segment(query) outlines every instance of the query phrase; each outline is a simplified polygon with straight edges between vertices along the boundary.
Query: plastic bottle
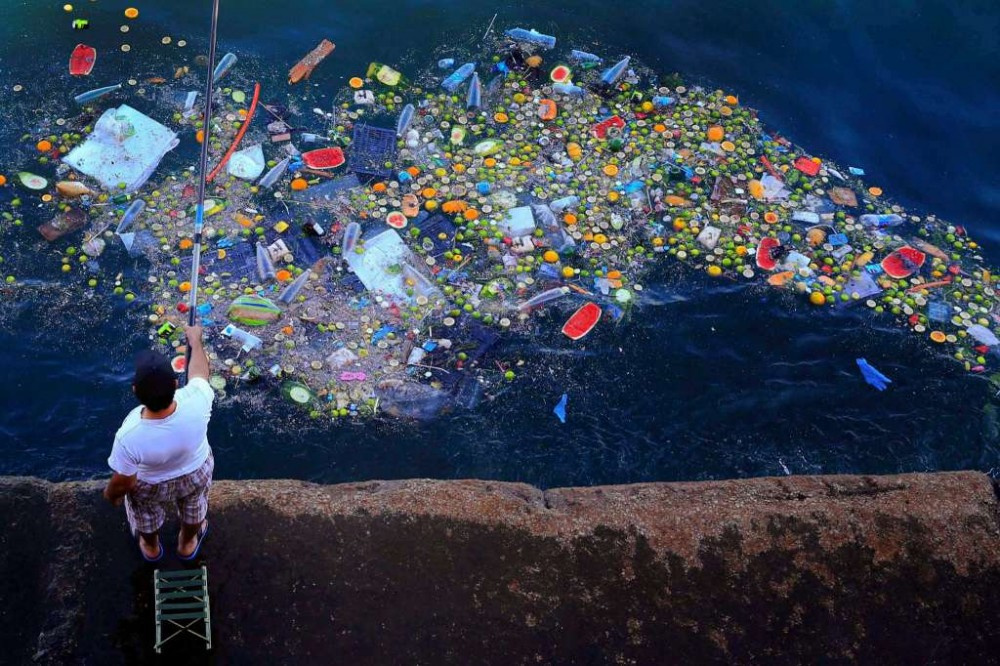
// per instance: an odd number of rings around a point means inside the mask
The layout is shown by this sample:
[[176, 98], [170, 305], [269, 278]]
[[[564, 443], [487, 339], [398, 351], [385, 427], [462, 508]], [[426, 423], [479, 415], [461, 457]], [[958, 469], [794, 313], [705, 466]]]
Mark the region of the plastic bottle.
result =
[[397, 122], [397, 138], [402, 138], [407, 132], [412, 121], [415, 111], [413, 104], [407, 104], [403, 109]]
[[580, 202], [580, 197], [573, 195], [552, 201], [549, 206], [554, 212], [559, 213], [569, 208], [574, 208], [578, 206]]
[[280, 293], [277, 300], [281, 303], [289, 306], [299, 294], [309, 280], [311, 273], [311, 269], [306, 269], [290, 284]]
[[355, 222], [350, 222], [345, 229], [342, 244], [342, 256], [346, 258], [350, 253], [354, 252], [361, 234], [361, 228], [359, 223]]
[[904, 220], [901, 216], [894, 214], [866, 214], [860, 216], [860, 222], [866, 226], [879, 229], [895, 226], [902, 224]]
[[583, 98], [587, 92], [581, 87], [573, 84], [561, 83], [557, 83], [552, 86], [553, 91], [556, 93], [573, 97]]
[[609, 85], [614, 85], [624, 74], [630, 63], [630, 57], [627, 56], [613, 66], [604, 71], [601, 76], [602, 83]]
[[466, 106], [467, 110], [478, 109], [482, 106], [482, 93], [481, 84], [477, 73], [473, 73], [468, 92]]
[[439, 60], [437, 64], [440, 69], [448, 69], [454, 66], [455, 60], [452, 58], [445, 58]]
[[262, 346], [262, 339], [245, 330], [239, 328], [232, 324], [228, 324], [221, 333], [224, 337], [228, 337], [241, 343], [243, 351], [248, 352], [254, 349]]
[[276, 272], [273, 263], [267, 250], [260, 242], [256, 242], [256, 265], [259, 277], [263, 281], [275, 278]]
[[554, 48], [557, 39], [553, 36], [542, 34], [533, 29], [529, 30], [521, 28], [515, 28], [506, 31], [505, 34], [512, 39], [540, 46], [547, 49]]
[[571, 291], [568, 287], [558, 287], [540, 293], [520, 305], [519, 309], [523, 311], [546, 304], [563, 297]]
[[214, 82], [218, 83], [221, 78], [228, 72], [237, 61], [237, 57], [232, 53], [226, 53], [219, 62], [215, 69], [213, 74]]
[[116, 234], [124, 233], [131, 225], [136, 218], [144, 210], [146, 203], [141, 199], [136, 199], [126, 210], [121, 219], [116, 229]]
[[447, 92], [454, 92], [468, 77], [472, 75], [475, 69], [474, 63], [465, 63], [454, 72], [443, 80], [441, 85]]
[[571, 52], [571, 58], [576, 61], [585, 63], [587, 62], [598, 63], [602, 62], [602, 58], [596, 55], [591, 53], [573, 49]]
[[804, 224], [815, 225], [820, 223], [820, 216], [816, 213], [808, 211], [795, 211], [792, 215], [792, 220]]
[[291, 161], [291, 157], [286, 157], [267, 172], [261, 179], [258, 184], [258, 186], [266, 189], [272, 187], [284, 174], [287, 170]]
[[669, 106], [674, 103], [675, 99], [668, 96], [659, 95], [652, 98], [652, 102], [656, 108], [663, 108]]

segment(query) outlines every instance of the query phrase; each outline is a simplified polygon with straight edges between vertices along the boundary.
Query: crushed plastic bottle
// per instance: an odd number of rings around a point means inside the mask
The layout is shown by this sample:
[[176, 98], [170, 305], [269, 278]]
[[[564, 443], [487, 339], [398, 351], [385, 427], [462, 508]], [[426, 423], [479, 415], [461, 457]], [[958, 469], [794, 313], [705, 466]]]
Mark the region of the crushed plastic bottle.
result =
[[540, 33], [533, 29], [529, 30], [520, 28], [506, 30], [505, 34], [513, 40], [532, 44], [547, 49], [555, 48], [557, 39], [553, 36], [547, 35]]
[[901, 224], [905, 221], [901, 216], [894, 214], [866, 214], [860, 216], [859, 221], [864, 225], [872, 228], [881, 229], [896, 226]]
[[442, 81], [441, 87], [452, 93], [468, 78], [472, 75], [475, 70], [475, 63], [465, 63]]

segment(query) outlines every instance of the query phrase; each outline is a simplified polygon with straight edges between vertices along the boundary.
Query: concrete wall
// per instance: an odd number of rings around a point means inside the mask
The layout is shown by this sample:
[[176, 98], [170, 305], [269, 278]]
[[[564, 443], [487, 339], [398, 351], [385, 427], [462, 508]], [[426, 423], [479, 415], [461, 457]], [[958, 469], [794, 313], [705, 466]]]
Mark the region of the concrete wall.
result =
[[[397, 481], [325, 486], [290, 481], [218, 482], [213, 489], [210, 534], [202, 553], [210, 575], [216, 648], [209, 656], [192, 642], [166, 648], [170, 663], [418, 663], [429, 664], [802, 662], [977, 663], [996, 661], [1000, 634], [1000, 509], [990, 479], [974, 472], [882, 477], [796, 477], [703, 483], [654, 484], [541, 491], [527, 485], [473, 481]], [[4, 663], [139, 663], [153, 659], [152, 568], [142, 563], [125, 530], [123, 511], [104, 504], [95, 483], [52, 484], [34, 479], [0, 478], [0, 660]]]

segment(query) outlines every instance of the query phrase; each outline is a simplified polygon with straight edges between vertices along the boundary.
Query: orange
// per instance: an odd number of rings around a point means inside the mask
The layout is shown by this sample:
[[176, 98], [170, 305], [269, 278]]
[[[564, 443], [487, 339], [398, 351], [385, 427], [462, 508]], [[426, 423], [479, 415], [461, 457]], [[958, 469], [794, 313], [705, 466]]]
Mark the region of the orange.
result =
[[296, 178], [291, 181], [291, 189], [297, 191], [305, 190], [309, 186], [306, 180], [302, 178]]
[[190, 282], [187, 281], [180, 283], [178, 287], [180, 292], [187, 293], [191, 290], [192, 286]]
[[666, 131], [666, 126], [662, 124], [658, 123], [653, 126], [653, 131], [657, 133], [662, 133]]
[[621, 271], [617, 270], [612, 270], [607, 273], [607, 278], [613, 280], [617, 280], [621, 279], [622, 275]]
[[932, 331], [930, 335], [931, 340], [937, 343], [942, 343], [946, 341], [946, 334], [941, 331]]
[[180, 240], [179, 245], [180, 250], [187, 250], [192, 248], [194, 244], [192, 240], [187, 238], [185, 238]]
[[578, 220], [577, 215], [570, 213], [566, 213], [563, 218], [566, 225], [572, 226], [577, 224]]
[[620, 172], [617, 166], [613, 164], [607, 164], [603, 169], [604, 174], [609, 177], [615, 177]]
[[492, 168], [496, 166], [496, 159], [489, 157], [484, 160], [484, 166], [488, 168]]
[[7, 183], [7, 179], [5, 175], [0, 174], [0, 186], [2, 186], [6, 184]]
[[506, 113], [502, 112], [497, 112], [494, 116], [494, 120], [499, 123], [503, 124], [508, 122], [509, 117]]
[[199, 143], [203, 143], [204, 139], [204, 131], [202, 130], [197, 130], [196, 135], [196, 141]]
[[567, 266], [562, 268], [562, 277], [568, 279], [574, 277], [575, 273], [574, 268]]
[[435, 197], [437, 193], [435, 189], [430, 187], [422, 189], [421, 195], [426, 199], [431, 199]]
[[44, 139], [39, 141], [36, 145], [37, 150], [41, 152], [47, 152], [52, 149], [52, 145], [50, 141]]
[[281, 282], [284, 282], [290, 280], [292, 276], [288, 270], [282, 269], [276, 272], [276, 279]]
[[778, 223], [778, 216], [775, 212], [769, 211], [764, 214], [764, 221], [770, 224]]
[[716, 142], [720, 141], [724, 138], [725, 134], [724, 129], [720, 126], [715, 125], [709, 128], [706, 134], [708, 140], [712, 142]]
[[727, 104], [731, 106], [734, 106], [738, 104], [738, 98], [733, 95], [727, 95], [724, 99]]
[[757, 199], [763, 199], [764, 197], [765, 191], [761, 181], [754, 179], [749, 181], [747, 189], [752, 196]]
[[374, 184], [372, 188], [374, 193], [384, 193], [387, 189], [386, 183], [379, 182]]
[[620, 197], [619, 193], [614, 190], [608, 192], [607, 197], [609, 201], [613, 203], [618, 201]]
[[600, 244], [606, 243], [608, 240], [605, 234], [598, 233], [594, 235], [594, 241]]
[[673, 225], [674, 230], [679, 232], [685, 229], [687, 225], [686, 221], [681, 218], [675, 218]]
[[872, 186], [868, 190], [869, 194], [875, 197], [881, 196], [883, 192], [881, 188]]
[[467, 221], [473, 221], [479, 218], [480, 214], [478, 210], [471, 208], [465, 211], [464, 216]]
[[363, 80], [359, 77], [352, 77], [348, 82], [350, 87], [354, 89], [360, 89], [364, 84]]
[[281, 330], [284, 335], [292, 335], [294, 331], [294, 329], [291, 325], [287, 325], [281, 328]]
[[125, 17], [129, 19], [134, 19], [138, 17], [139, 13], [138, 9], [132, 7], [128, 7], [124, 12]]
[[419, 168], [415, 166], [410, 166], [410, 167], [406, 169], [407, 173], [412, 177], [414, 177], [414, 178], [418, 176], [420, 172]]
[[543, 258], [547, 263], [556, 263], [559, 261], [559, 257], [558, 253], [553, 250], [549, 250], [544, 253]]

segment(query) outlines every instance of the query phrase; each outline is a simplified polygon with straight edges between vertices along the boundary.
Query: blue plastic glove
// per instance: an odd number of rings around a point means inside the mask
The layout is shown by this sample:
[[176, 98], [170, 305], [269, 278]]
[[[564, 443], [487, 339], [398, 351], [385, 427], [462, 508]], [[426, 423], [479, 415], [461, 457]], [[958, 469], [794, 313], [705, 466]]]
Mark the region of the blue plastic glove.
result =
[[872, 366], [863, 358], [858, 358], [856, 361], [865, 381], [870, 385], [880, 391], [884, 391], [892, 381]]
[[562, 423], [566, 423], [566, 407], [568, 398], [567, 394], [563, 394], [560, 400], [553, 410], [554, 414], [559, 418]]

